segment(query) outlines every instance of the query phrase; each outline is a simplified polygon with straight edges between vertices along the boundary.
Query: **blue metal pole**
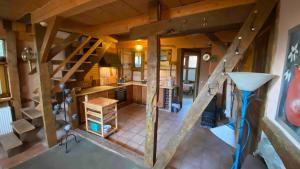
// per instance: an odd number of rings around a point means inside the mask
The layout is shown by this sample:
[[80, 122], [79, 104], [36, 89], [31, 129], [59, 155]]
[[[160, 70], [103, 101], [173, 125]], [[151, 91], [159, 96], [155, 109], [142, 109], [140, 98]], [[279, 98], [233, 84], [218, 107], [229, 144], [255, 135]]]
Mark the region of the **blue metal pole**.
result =
[[250, 96], [252, 92], [248, 91], [241, 91], [242, 107], [241, 113], [241, 117], [239, 129], [239, 134], [237, 147], [235, 156], [234, 169], [238, 169], [240, 155], [241, 153], [242, 144], [243, 136], [243, 132], [244, 124], [246, 116], [247, 109], [249, 100], [249, 96]]

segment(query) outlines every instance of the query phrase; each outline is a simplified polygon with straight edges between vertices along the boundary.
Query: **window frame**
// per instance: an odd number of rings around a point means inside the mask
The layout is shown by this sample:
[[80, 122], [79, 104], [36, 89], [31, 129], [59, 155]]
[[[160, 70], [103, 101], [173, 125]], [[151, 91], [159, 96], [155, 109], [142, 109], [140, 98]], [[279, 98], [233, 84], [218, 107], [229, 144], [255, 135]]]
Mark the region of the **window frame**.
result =
[[0, 38], [0, 41], [1, 39], [4, 43], [3, 42], [3, 47], [4, 59], [2, 59], [2, 57], [0, 57], [0, 66], [3, 66], [4, 70], [4, 77], [5, 75], [4, 79], [6, 86], [6, 93], [4, 93], [0, 94], [0, 98], [5, 98], [10, 97], [10, 89], [8, 76], [8, 72], [7, 68], [8, 70], [7, 57], [6, 42], [6, 40], [2, 38]]

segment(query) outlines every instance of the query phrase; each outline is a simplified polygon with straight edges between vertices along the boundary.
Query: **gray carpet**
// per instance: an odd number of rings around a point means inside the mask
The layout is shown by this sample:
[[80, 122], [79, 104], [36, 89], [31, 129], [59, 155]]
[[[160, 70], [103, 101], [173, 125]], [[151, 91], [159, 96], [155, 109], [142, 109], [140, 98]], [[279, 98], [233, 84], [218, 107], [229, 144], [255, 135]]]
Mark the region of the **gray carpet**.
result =
[[46, 152], [13, 168], [14, 169], [143, 169], [143, 167], [137, 165], [133, 162], [119, 155], [102, 148], [85, 139], [80, 138], [80, 143], [76, 144], [74, 140], [70, 141], [68, 145], [70, 148], [70, 152], [67, 154], [64, 153], [65, 147], [63, 146], [56, 146]]

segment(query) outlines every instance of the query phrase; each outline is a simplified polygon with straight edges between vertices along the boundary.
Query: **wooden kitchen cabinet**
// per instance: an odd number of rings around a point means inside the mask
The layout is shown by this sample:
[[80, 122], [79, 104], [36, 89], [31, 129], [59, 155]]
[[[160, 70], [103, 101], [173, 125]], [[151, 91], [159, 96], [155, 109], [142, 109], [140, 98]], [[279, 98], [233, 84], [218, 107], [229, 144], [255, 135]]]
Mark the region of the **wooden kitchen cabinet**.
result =
[[133, 97], [133, 86], [131, 85], [127, 86], [126, 87], [126, 91], [127, 97], [126, 95], [127, 99], [126, 97], [127, 100], [127, 103], [130, 104], [132, 103]]
[[142, 104], [146, 104], [147, 100], [147, 87], [143, 86], [141, 86], [142, 90], [142, 94], [141, 101]]
[[143, 103], [142, 102], [142, 87], [137, 85], [133, 85], [133, 93], [132, 91], [133, 95], [133, 102], [139, 104]]
[[117, 98], [116, 97], [116, 95], [115, 90], [109, 90], [108, 93], [108, 98], [113, 99]]

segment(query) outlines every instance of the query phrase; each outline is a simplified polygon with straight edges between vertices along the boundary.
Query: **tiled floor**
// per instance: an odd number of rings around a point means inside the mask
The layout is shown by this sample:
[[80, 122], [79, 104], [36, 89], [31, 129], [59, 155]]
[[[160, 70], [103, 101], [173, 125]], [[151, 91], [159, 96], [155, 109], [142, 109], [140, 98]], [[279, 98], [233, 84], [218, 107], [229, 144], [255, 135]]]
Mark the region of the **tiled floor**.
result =
[[[130, 149], [140, 154], [144, 154], [145, 132], [145, 127], [146, 113], [144, 105], [133, 104], [119, 110], [118, 113], [118, 119], [119, 131], [109, 137], [109, 139]], [[176, 113], [165, 112], [161, 111], [159, 112], [158, 129], [158, 154], [165, 147], [169, 140], [176, 132], [179, 128], [184, 115], [192, 103], [192, 99], [187, 97], [184, 101], [183, 107], [180, 112]]]
[[[171, 169], [226, 169], [231, 167], [232, 159], [232, 155], [234, 154], [234, 150], [216, 137], [208, 129], [200, 127], [200, 121], [199, 121], [181, 144], [175, 154], [168, 166]], [[118, 111], [120, 129], [116, 134], [112, 135], [109, 139], [142, 155], [144, 151], [145, 131], [145, 106], [141, 105], [133, 104]], [[170, 139], [176, 132], [179, 128], [182, 121], [186, 113], [189, 109], [192, 103], [192, 98], [185, 98], [184, 100], [183, 107], [180, 112], [176, 113], [160, 112], [159, 117], [158, 140], [158, 156]]]

